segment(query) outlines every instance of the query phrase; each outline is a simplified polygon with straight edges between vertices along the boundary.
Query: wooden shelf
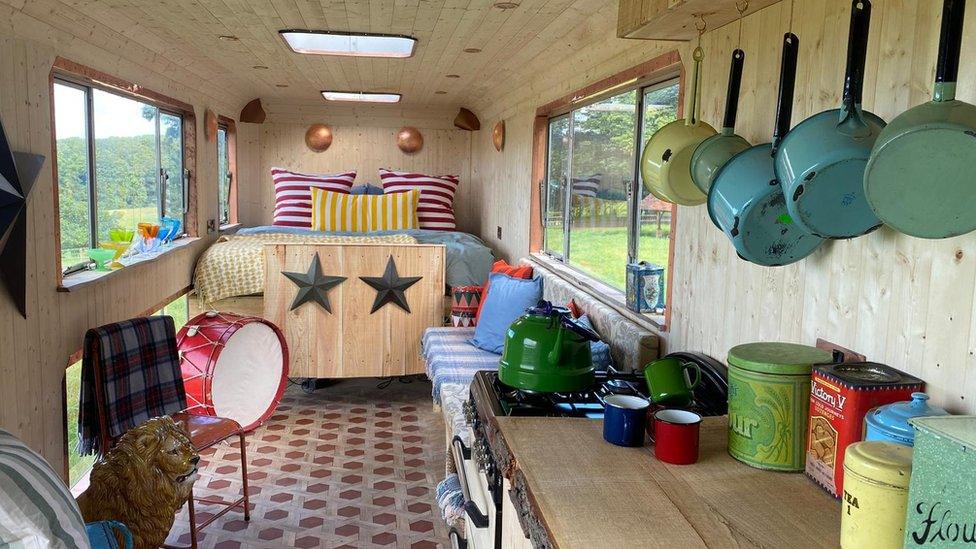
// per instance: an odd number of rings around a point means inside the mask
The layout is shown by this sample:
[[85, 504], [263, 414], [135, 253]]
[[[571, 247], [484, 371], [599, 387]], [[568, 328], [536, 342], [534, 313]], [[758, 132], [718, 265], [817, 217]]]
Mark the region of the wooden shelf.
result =
[[152, 262], [161, 257], [185, 248], [194, 243], [199, 241], [200, 237], [184, 237], [174, 241], [158, 251], [125, 261], [124, 267], [108, 271], [101, 271], [91, 270], [74, 273], [63, 278], [56, 291], [61, 292], [71, 292], [95, 282], [103, 280], [116, 274], [131, 269], [136, 266]]
[[[717, 29], [738, 19], [738, 14], [735, 0], [619, 0], [617, 34], [619, 38], [678, 41], [690, 41], [697, 36], [696, 22], [699, 14], [704, 16], [707, 24], [707, 30]], [[749, 0], [745, 16], [754, 13], [781, 0]]]

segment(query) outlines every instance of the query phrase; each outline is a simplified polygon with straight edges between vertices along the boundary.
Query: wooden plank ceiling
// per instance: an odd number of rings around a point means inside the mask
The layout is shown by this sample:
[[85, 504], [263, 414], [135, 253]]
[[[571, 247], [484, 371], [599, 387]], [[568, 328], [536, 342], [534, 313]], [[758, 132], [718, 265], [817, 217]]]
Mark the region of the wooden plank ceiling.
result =
[[[586, 25], [593, 14], [610, 19], [617, 17], [615, 0], [517, 0], [518, 8], [504, 10], [493, 6], [496, 0], [28, 0], [0, 0], [35, 18], [62, 26], [68, 21], [91, 36], [103, 32], [115, 33], [158, 56], [160, 62], [175, 64], [220, 87], [232, 86], [241, 96], [261, 97], [272, 101], [297, 102], [317, 100], [320, 89], [402, 92], [404, 106], [452, 106], [473, 102], [496, 87], [516, 85], [507, 79], [577, 26]], [[419, 39], [414, 57], [407, 59], [367, 59], [300, 55], [290, 52], [277, 33], [286, 28], [406, 34]], [[220, 40], [221, 35], [236, 36], [237, 40]]]

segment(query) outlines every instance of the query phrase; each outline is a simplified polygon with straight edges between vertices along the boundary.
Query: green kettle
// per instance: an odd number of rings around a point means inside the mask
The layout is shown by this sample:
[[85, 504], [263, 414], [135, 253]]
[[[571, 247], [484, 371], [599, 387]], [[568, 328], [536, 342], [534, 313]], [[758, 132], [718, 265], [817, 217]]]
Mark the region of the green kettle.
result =
[[577, 322], [566, 308], [556, 307], [546, 301], [541, 301], [538, 305], [527, 310], [525, 314], [510, 325], [499, 365], [499, 379], [504, 384], [517, 389], [540, 392], [574, 392], [589, 389], [594, 381], [594, 368], [591, 354], [590, 341], [599, 341], [599, 334]]

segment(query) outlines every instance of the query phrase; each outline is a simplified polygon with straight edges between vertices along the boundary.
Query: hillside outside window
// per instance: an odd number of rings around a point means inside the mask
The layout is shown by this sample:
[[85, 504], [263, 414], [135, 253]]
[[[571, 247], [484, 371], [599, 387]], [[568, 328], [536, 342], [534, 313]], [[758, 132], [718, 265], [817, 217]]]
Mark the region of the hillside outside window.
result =
[[110, 229], [117, 227], [134, 230], [140, 222], [158, 223], [163, 216], [179, 219], [184, 225], [187, 208], [187, 173], [184, 167], [183, 117], [180, 113], [105, 90], [57, 79], [54, 84], [55, 126], [60, 234], [61, 268], [67, 268], [87, 261], [87, 250], [109, 239]]
[[555, 113], [549, 120], [545, 183], [542, 195], [544, 202], [543, 252], [619, 290], [626, 289], [626, 263], [645, 260], [669, 270], [672, 206], [647, 193], [640, 179], [639, 158], [643, 147], [657, 129], [677, 118], [679, 82], [676, 78], [662, 82], [643, 83], [597, 96], [564, 112]]

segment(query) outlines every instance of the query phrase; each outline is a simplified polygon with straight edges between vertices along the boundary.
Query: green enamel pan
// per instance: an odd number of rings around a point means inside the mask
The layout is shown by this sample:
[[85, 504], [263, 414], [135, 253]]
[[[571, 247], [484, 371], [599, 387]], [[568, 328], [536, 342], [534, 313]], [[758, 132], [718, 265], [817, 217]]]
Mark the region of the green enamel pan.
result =
[[976, 230], [976, 189], [973, 172], [976, 165], [976, 106], [955, 99], [965, 5], [965, 0], [944, 0], [940, 40], [933, 100], [904, 112], [889, 123], [876, 141], [865, 170], [864, 189], [870, 207], [884, 223], [905, 234], [923, 238], [945, 238], [964, 234]]
[[789, 213], [794, 222], [807, 231], [822, 238], [845, 239], [863, 235], [879, 227], [881, 222], [870, 208], [864, 195], [864, 171], [873, 146], [885, 126], [884, 119], [862, 109], [861, 102], [871, 9], [870, 0], [852, 0], [846, 73], [842, 106], [813, 115], [794, 127], [783, 140], [776, 154], [775, 165], [777, 176], [782, 183]]
[[737, 49], [732, 52], [732, 56], [725, 112], [721, 132], [706, 139], [698, 145], [692, 157], [691, 166], [691, 175], [696, 186], [707, 195], [716, 174], [732, 157], [751, 146], [749, 142], [735, 133], [734, 129], [737, 112], [745, 54], [741, 49]]
[[694, 51], [694, 64], [685, 111], [685, 118], [674, 121], [659, 129], [649, 140], [642, 151], [640, 168], [643, 182], [648, 191], [661, 200], [679, 205], [692, 206], [704, 203], [707, 196], [695, 185], [691, 175], [691, 159], [698, 145], [707, 138], [717, 133], [713, 127], [700, 120], [700, 66], [703, 54], [699, 46]]
[[796, 74], [799, 40], [793, 33], [787, 33], [784, 38], [776, 119], [772, 142], [753, 146], [737, 154], [720, 169], [710, 189], [708, 197], [708, 212], [714, 224], [729, 238], [740, 257], [761, 266], [781, 266], [799, 261], [811, 254], [823, 243], [823, 239], [810, 234], [793, 222], [788, 213], [781, 185], [775, 174], [774, 157], [779, 144], [790, 128]]

